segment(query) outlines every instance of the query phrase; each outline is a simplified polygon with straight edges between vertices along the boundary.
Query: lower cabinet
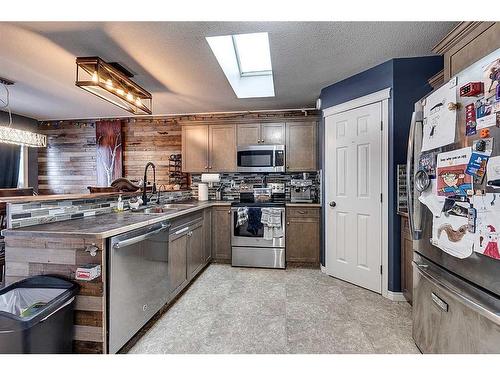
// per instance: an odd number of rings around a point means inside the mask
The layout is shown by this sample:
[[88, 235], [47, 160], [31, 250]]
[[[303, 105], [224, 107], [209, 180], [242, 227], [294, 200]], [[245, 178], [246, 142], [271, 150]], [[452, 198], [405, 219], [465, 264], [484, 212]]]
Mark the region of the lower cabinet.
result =
[[205, 262], [211, 261], [212, 257], [212, 209], [208, 208], [203, 211], [203, 220], [204, 242], [204, 258]]
[[188, 236], [187, 249], [187, 275], [188, 281], [195, 277], [197, 273], [201, 270], [205, 263], [204, 241], [204, 237], [203, 222], [201, 221], [191, 227], [187, 235]]
[[187, 231], [180, 233], [171, 232], [169, 239], [169, 253], [168, 260], [169, 264], [168, 267], [170, 286], [170, 294], [174, 296], [180, 291], [187, 282], [187, 246], [188, 240]]
[[206, 232], [204, 224], [204, 212], [196, 213], [198, 214], [182, 216], [172, 221], [169, 239], [169, 246], [168, 267], [170, 286], [170, 299], [174, 298], [201, 270], [207, 263], [205, 244], [205, 238]]
[[231, 212], [229, 206], [215, 206], [212, 210], [212, 252], [214, 260], [221, 262], [231, 262]]
[[413, 299], [412, 295], [413, 289], [413, 270], [412, 266], [413, 254], [413, 245], [410, 231], [408, 218], [404, 216], [401, 216], [401, 286], [403, 294], [406, 300], [411, 304]]
[[286, 210], [286, 259], [287, 263], [307, 263], [312, 265], [319, 266], [320, 244], [320, 207], [287, 207]]

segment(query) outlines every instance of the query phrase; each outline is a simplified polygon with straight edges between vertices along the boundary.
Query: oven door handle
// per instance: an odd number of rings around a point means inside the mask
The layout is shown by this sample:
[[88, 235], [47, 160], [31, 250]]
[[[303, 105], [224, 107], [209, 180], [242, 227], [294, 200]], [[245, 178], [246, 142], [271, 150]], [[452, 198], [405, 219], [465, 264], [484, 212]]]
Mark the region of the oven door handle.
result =
[[162, 224], [161, 228], [146, 233], [132, 238], [121, 241], [118, 242], [113, 245], [113, 248], [118, 249], [123, 248], [142, 241], [146, 240], [151, 237], [162, 232], [169, 229], [170, 228], [170, 224], [168, 223], [166, 224]]

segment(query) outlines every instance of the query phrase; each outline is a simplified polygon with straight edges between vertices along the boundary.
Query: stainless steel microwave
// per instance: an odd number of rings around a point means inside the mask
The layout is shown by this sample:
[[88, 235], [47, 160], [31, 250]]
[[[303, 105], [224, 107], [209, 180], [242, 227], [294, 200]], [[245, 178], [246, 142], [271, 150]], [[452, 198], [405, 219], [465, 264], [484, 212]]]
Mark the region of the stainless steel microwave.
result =
[[238, 146], [237, 151], [237, 168], [238, 172], [285, 172], [285, 145], [264, 145], [252, 145]]

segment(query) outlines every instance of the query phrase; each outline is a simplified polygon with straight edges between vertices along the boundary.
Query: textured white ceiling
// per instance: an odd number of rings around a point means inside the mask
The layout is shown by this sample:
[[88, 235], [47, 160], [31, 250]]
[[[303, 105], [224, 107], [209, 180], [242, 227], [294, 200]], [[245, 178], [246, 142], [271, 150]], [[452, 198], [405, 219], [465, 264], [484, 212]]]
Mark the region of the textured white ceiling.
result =
[[[127, 112], [99, 99], [75, 86], [75, 57], [98, 55], [108, 62], [117, 61], [135, 74], [134, 80], [153, 94], [153, 111], [154, 115], [169, 114], [313, 107], [322, 88], [392, 58], [431, 55], [431, 48], [456, 24], [451, 22], [178, 22], [118, 22], [96, 23], [77, 22], [59, 23], [0, 23], [0, 76], [16, 81], [15, 86], [11, 86], [11, 105], [13, 112], [41, 120], [129, 116]], [[272, 98], [255, 99], [237, 99], [209, 47], [204, 37], [259, 31], [269, 31], [276, 97]]]

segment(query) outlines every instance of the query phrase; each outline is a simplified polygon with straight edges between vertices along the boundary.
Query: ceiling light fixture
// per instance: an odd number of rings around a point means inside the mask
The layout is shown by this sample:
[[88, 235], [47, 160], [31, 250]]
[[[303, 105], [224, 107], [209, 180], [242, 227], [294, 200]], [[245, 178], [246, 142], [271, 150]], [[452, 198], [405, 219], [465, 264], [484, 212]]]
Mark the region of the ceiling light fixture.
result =
[[130, 79], [133, 75], [117, 63], [107, 63], [98, 57], [77, 57], [76, 62], [77, 67], [75, 84], [79, 87], [131, 113], [136, 114], [152, 114], [152, 95], [150, 93]]
[[14, 82], [0, 77], [0, 83], [4, 88], [6, 92], [6, 99], [4, 100], [0, 98], [0, 109], [6, 109], [9, 116], [9, 124], [6, 126], [0, 126], [0, 143], [15, 144], [30, 147], [46, 147], [47, 143], [47, 139], [46, 135], [18, 129], [12, 128], [12, 114], [10, 108], [10, 95], [8, 86], [14, 84]]

